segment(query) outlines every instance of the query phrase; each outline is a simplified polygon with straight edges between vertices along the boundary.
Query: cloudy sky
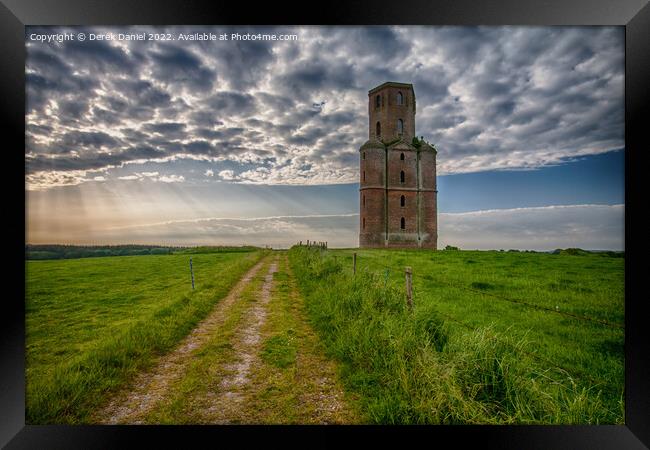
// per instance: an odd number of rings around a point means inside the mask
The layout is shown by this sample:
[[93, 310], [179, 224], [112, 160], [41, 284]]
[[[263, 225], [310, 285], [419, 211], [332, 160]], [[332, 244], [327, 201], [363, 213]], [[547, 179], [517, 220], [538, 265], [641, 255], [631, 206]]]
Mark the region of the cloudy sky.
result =
[[[27, 242], [37, 243], [269, 244], [280, 248], [305, 239], [326, 240], [333, 246], [349, 247], [358, 245], [358, 148], [368, 137], [367, 90], [386, 81], [413, 82], [417, 99], [416, 132], [438, 148], [439, 247], [549, 249], [569, 247], [622, 250], [624, 244], [624, 30], [618, 27], [214, 27], [26, 27], [26, 138]], [[186, 41], [179, 38], [195, 33], [296, 35], [291, 41]], [[172, 37], [172, 41], [77, 40], [77, 34], [162, 33]], [[73, 40], [43, 42], [42, 37], [73, 33]]]

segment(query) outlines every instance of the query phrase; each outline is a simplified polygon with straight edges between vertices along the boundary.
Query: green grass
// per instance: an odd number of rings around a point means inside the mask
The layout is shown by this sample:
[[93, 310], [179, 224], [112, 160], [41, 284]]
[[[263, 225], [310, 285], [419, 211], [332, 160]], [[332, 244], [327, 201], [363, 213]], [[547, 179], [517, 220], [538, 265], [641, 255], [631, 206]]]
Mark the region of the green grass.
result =
[[297, 348], [295, 334], [295, 330], [289, 329], [284, 331], [284, 333], [275, 335], [266, 340], [264, 343], [261, 354], [263, 360], [268, 364], [270, 364], [279, 368], [286, 368], [295, 363], [296, 359]]
[[[245, 253], [238, 252], [182, 255], [137, 256], [26, 262], [26, 420], [27, 424], [83, 423], [97, 406], [138, 371], [150, 365], [155, 357], [168, 351], [196, 325], [261, 256], [263, 252]], [[192, 256], [196, 290], [191, 290], [188, 256]]]
[[[351, 398], [339, 395], [341, 388], [336, 376], [336, 364], [325, 357], [321, 342], [307, 320], [304, 301], [298, 291], [295, 278], [291, 272], [286, 252], [282, 252], [277, 262], [277, 271], [273, 274], [274, 282], [267, 308], [267, 317], [261, 331], [260, 362], [251, 365], [250, 379], [244, 404], [249, 412], [242, 417], [240, 423], [275, 424], [319, 424], [326, 423], [349, 424], [359, 423]], [[330, 400], [339, 398], [333, 404]]]
[[[565, 424], [624, 423], [623, 408], [624, 366], [624, 259], [603, 254], [556, 255], [539, 253], [460, 251], [332, 250], [324, 252], [297, 246], [288, 252], [311, 318], [331, 354], [343, 363], [343, 379], [348, 389], [360, 395], [368, 421], [378, 423], [560, 423]], [[409, 312], [405, 305], [404, 266], [413, 267], [414, 310]], [[357, 276], [352, 275], [352, 251], [357, 251]], [[593, 319], [584, 321], [563, 313]], [[597, 320], [620, 326], [606, 326]]]
[[225, 313], [224, 321], [210, 337], [209, 341], [198, 349], [194, 355], [190, 364], [180, 380], [171, 384], [168, 395], [142, 418], [144, 424], [205, 424], [206, 418], [203, 413], [212, 406], [210, 394], [221, 391], [220, 384], [226, 374], [223, 368], [225, 364], [236, 362], [237, 355], [233, 344], [233, 340], [247, 313], [256, 300], [263, 283], [270, 262], [266, 261], [249, 284], [244, 287], [239, 296], [239, 300], [233, 303]]

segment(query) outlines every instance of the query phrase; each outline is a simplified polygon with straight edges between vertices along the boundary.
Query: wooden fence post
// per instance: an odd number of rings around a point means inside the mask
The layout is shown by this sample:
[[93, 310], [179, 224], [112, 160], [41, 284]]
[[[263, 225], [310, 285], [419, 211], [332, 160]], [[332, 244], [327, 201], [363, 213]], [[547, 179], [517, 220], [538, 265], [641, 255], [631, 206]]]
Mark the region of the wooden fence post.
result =
[[191, 278], [192, 288], [194, 291], [194, 284], [193, 269], [192, 264], [192, 260], [191, 256], [189, 262], [190, 266]]
[[353, 275], [356, 275], [357, 259], [357, 254], [355, 251], [353, 254]]
[[412, 272], [411, 267], [406, 267], [405, 270], [406, 292], [406, 297], [407, 303], [409, 310], [412, 310], [413, 306], [412, 293]]

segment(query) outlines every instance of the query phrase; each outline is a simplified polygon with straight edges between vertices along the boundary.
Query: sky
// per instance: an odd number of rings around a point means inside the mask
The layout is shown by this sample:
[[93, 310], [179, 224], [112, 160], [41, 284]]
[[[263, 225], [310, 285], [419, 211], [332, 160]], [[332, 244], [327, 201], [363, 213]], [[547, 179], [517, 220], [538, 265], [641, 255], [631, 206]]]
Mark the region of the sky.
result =
[[[28, 243], [211, 245], [253, 244], [287, 247], [300, 240], [328, 241], [331, 247], [357, 247], [359, 227], [358, 182], [359, 148], [368, 138], [368, 90], [386, 81], [413, 83], [417, 101], [416, 132], [437, 147], [439, 248], [449, 245], [470, 249], [521, 249], [544, 250], [571, 247], [610, 250], [624, 250], [624, 35], [622, 27], [383, 27], [26, 27], [26, 238]], [[155, 33], [171, 39], [142, 41], [90, 39], [111, 34]], [[232, 34], [294, 36], [293, 40], [232, 40]], [[185, 40], [197, 34], [227, 35], [228, 40]], [[66, 32], [74, 39], [60, 39]]]

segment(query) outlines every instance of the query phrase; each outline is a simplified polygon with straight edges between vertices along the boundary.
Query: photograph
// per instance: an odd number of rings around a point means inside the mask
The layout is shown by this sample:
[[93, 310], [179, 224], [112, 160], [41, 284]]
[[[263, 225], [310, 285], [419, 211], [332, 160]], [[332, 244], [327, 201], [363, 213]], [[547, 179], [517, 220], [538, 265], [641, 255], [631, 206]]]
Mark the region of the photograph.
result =
[[25, 425], [626, 425], [626, 31], [625, 26], [441, 25], [25, 25]]

